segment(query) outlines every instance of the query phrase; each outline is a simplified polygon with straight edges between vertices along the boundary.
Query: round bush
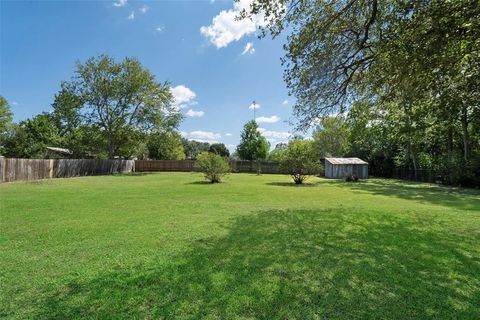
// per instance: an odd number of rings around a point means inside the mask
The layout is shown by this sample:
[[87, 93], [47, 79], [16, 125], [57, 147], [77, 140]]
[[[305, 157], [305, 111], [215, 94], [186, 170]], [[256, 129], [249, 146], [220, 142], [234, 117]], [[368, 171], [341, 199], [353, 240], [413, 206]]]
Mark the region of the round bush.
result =
[[200, 172], [204, 173], [205, 179], [209, 180], [212, 183], [219, 183], [224, 176], [230, 172], [230, 167], [228, 162], [223, 158], [219, 155], [214, 153], [208, 152], [202, 152], [197, 156], [197, 160], [196, 164], [197, 168]]

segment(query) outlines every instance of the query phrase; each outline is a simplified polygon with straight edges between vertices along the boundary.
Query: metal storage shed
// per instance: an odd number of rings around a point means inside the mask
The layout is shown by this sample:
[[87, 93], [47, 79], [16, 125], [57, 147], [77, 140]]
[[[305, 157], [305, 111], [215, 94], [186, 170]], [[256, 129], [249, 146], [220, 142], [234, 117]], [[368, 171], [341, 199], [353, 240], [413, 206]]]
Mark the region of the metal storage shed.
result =
[[325, 178], [331, 178], [342, 179], [349, 175], [355, 174], [358, 178], [363, 179], [368, 179], [368, 163], [358, 158], [325, 158]]

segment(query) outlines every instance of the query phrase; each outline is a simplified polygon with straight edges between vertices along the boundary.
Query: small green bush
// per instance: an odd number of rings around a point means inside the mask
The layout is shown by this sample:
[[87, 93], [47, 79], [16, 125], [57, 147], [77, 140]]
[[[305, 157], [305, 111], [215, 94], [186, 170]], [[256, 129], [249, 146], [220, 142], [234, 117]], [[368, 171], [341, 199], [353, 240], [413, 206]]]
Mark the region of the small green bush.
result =
[[323, 167], [316, 153], [312, 142], [305, 140], [294, 140], [289, 143], [287, 148], [280, 161], [280, 171], [290, 174], [296, 185], [297, 184], [301, 184], [311, 175], [317, 175], [321, 173], [323, 169]]
[[201, 152], [197, 157], [197, 161], [196, 165], [198, 170], [203, 173], [204, 173], [205, 179], [209, 180], [212, 183], [217, 183], [221, 182], [221, 179], [230, 172], [230, 167], [228, 162], [223, 158], [219, 155], [214, 153], [208, 152]]

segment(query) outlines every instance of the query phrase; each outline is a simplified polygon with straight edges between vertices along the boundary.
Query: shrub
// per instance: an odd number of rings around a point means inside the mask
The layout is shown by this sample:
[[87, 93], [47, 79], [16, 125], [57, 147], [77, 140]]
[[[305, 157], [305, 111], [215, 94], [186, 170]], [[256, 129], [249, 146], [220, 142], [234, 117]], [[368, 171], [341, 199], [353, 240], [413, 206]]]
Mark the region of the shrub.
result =
[[217, 183], [221, 182], [222, 177], [230, 172], [230, 167], [227, 161], [219, 155], [214, 153], [208, 152], [201, 152], [197, 157], [197, 163], [196, 163], [198, 170], [204, 173], [205, 178], [212, 183]]
[[289, 143], [287, 149], [280, 160], [280, 170], [291, 175], [296, 185], [297, 184], [302, 184], [304, 180], [306, 180], [308, 176], [321, 174], [323, 167], [316, 153], [312, 142], [305, 140], [296, 140]]

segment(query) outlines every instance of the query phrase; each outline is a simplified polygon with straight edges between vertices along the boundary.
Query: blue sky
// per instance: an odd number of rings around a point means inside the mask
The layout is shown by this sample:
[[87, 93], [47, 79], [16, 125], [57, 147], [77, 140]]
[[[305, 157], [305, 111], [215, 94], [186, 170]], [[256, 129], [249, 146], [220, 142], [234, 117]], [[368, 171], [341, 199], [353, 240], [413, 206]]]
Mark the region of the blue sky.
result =
[[156, 76], [158, 81], [170, 81], [174, 94], [185, 118], [180, 127], [181, 133], [189, 139], [224, 142], [232, 150], [239, 140], [239, 135], [244, 123], [253, 117], [251, 104], [254, 99], [260, 107], [256, 111], [259, 124], [263, 133], [273, 144], [287, 140], [291, 127], [285, 122], [291, 119], [292, 98], [287, 96], [287, 91], [282, 78], [283, 68], [280, 63], [285, 37], [258, 39], [256, 31], [263, 23], [262, 17], [257, 17], [252, 21], [235, 22], [236, 13], [250, 1], [243, 0], [236, 4], [231, 1], [207, 0], [185, 1], [134, 1], [130, 0], [96, 1], [0, 1], [1, 38], [0, 77], [0, 92], [10, 103], [16, 121], [50, 110], [54, 95], [59, 90], [61, 81], [70, 79], [73, 74], [76, 61], [106, 53], [118, 59], [128, 56], [135, 57]]

